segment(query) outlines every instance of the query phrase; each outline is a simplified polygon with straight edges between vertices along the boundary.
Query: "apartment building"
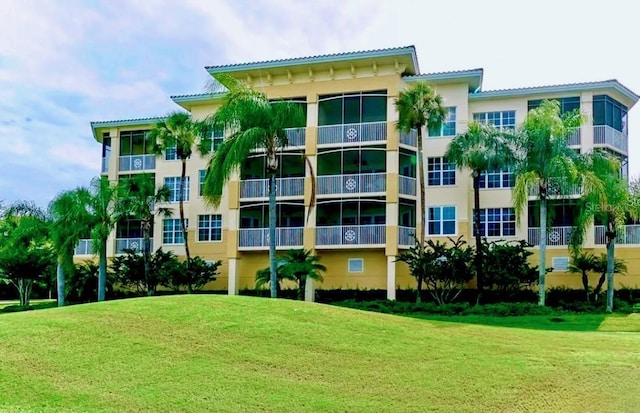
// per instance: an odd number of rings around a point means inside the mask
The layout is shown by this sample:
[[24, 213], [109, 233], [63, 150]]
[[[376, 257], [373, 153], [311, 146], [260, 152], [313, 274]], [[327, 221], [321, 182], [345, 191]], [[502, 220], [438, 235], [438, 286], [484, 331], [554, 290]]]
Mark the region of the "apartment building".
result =
[[[307, 126], [288, 129], [289, 145], [282, 149], [277, 184], [278, 213], [276, 242], [278, 250], [297, 248], [313, 249], [328, 269], [323, 283], [315, 288], [366, 288], [387, 289], [389, 298], [394, 298], [396, 289], [416, 286], [404, 263], [396, 263], [396, 257], [410, 246], [417, 226], [424, 225], [429, 238], [444, 240], [461, 235], [471, 241], [473, 197], [470, 171], [460, 171], [443, 157], [450, 140], [466, 130], [469, 120], [489, 122], [503, 129], [522, 123], [528, 111], [545, 99], [558, 99], [564, 112], [578, 108], [586, 115], [587, 122], [571, 136], [570, 145], [580, 152], [602, 147], [622, 159], [622, 173], [628, 176], [628, 111], [640, 97], [615, 80], [584, 83], [486, 91], [482, 89], [483, 69], [421, 74], [414, 46], [399, 48], [207, 67], [209, 74], [225, 72], [263, 92], [271, 99], [291, 99], [304, 106]], [[254, 286], [255, 271], [268, 266], [268, 210], [264, 155], [258, 149], [230, 182], [218, 210], [204, 203], [201, 191], [207, 160], [197, 155], [188, 161], [185, 204], [191, 253], [207, 260], [223, 260], [222, 275], [207, 287], [236, 293], [240, 289]], [[160, 118], [91, 122], [94, 138], [103, 145], [102, 173], [113, 181], [142, 172], [154, 173], [157, 185], [167, 184], [173, 192], [169, 207], [175, 207], [175, 216], [153, 222], [153, 246], [185, 255], [177, 210], [181, 163], [172, 153], [156, 158], [146, 145], [145, 134]], [[399, 92], [418, 81], [430, 83], [443, 98], [449, 114], [440, 129], [426, 131], [424, 140], [427, 222], [421, 223], [416, 167], [417, 133], [400, 133], [396, 127], [398, 116], [393, 103]], [[539, 244], [536, 193], [531, 193], [528, 211], [517, 226], [511, 195], [514, 179], [512, 171], [506, 170], [487, 172], [481, 181], [482, 233], [489, 239], [524, 239], [534, 246]], [[548, 265], [555, 269], [548, 277], [548, 285], [579, 287], [579, 277], [564, 271], [568, 263], [568, 240], [573, 222], [573, 209], [580, 190], [558, 183], [552, 206], [556, 214], [548, 236]], [[630, 222], [618, 241], [617, 254], [628, 262], [629, 274], [618, 278], [618, 285], [638, 286], [640, 279], [640, 225]], [[223, 92], [171, 96], [172, 100], [198, 120], [213, 114], [224, 98]], [[119, 222], [107, 248], [110, 254], [120, 254], [124, 248], [142, 247], [140, 222], [132, 219]], [[588, 233], [586, 249], [604, 252], [604, 229], [596, 224]], [[91, 254], [89, 242], [81, 241], [76, 254]], [[213, 147], [225, 137], [220, 133], [215, 136]], [[312, 172], [305, 165], [304, 156], [310, 161]]]

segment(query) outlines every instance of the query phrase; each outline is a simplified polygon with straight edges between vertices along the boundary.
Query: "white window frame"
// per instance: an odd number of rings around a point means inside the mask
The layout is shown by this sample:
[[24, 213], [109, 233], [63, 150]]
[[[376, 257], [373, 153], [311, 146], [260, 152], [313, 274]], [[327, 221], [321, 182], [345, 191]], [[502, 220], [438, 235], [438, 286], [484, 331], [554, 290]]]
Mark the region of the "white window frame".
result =
[[[179, 218], [167, 218], [163, 219], [162, 232], [162, 237], [163, 245], [184, 245], [183, 233]], [[170, 220], [172, 228], [167, 231], [166, 225]], [[185, 219], [186, 227], [188, 231], [188, 219]], [[170, 234], [170, 236], [166, 235]]]
[[[457, 206], [452, 205], [445, 205], [441, 206], [427, 206], [427, 217], [426, 228], [428, 236], [455, 236], [458, 232]], [[444, 223], [451, 221], [450, 219], [444, 220], [444, 208], [453, 208], [454, 212], [454, 220], [453, 218], [454, 226], [454, 233], [443, 233]], [[431, 233], [429, 224], [432, 222], [440, 222], [440, 233]], [[440, 218], [437, 220], [430, 220], [431, 213], [429, 212], [433, 209], [440, 209]]]
[[552, 264], [553, 272], [567, 272], [570, 261], [570, 258], [567, 256], [561, 256], [557, 257], [552, 257]]
[[[504, 169], [482, 172], [482, 179], [480, 183], [480, 189], [510, 189], [514, 186], [504, 186], [505, 178], [510, 175], [513, 177], [510, 179], [515, 185], [515, 175], [514, 171], [510, 168], [502, 168]], [[489, 175], [494, 176], [499, 176], [500, 186], [489, 187]]]
[[[443, 157], [428, 157], [427, 160], [427, 186], [431, 186], [435, 187], [440, 186], [456, 186], [456, 169], [455, 164], [449, 162]], [[453, 174], [453, 183], [444, 183], [444, 179], [445, 173], [448, 175]], [[431, 183], [430, 174], [439, 174], [439, 178], [437, 183]], [[430, 169], [433, 164], [434, 169]], [[448, 167], [445, 170], [445, 164]]]
[[[448, 137], [452, 137], [456, 135], [457, 129], [456, 121], [457, 117], [456, 112], [456, 106], [444, 107], [448, 111], [440, 127], [439, 131], [427, 130], [427, 135], [429, 138]], [[449, 128], [453, 127], [453, 133], [445, 133], [445, 127]]]
[[165, 150], [165, 160], [168, 161], [172, 161], [179, 160], [177, 153], [177, 144], [170, 147]]
[[[364, 273], [364, 259], [362, 258], [349, 258], [348, 261], [347, 269], [349, 273]], [[352, 266], [356, 263], [359, 263], [360, 266], [360, 270], [354, 270]]]
[[[164, 177], [164, 185], [168, 187], [171, 193], [170, 194], [168, 202], [173, 203], [179, 202], [179, 197], [180, 185], [181, 177]], [[190, 192], [189, 187], [190, 181], [190, 177], [186, 175], [185, 180], [183, 201], [189, 201]]]
[[[481, 235], [488, 238], [501, 237], [512, 237], [516, 236], [516, 221], [515, 212], [514, 208], [510, 207], [497, 207], [493, 208], [480, 208], [480, 223], [481, 227], [484, 231]], [[499, 224], [500, 232], [498, 235], [489, 235], [489, 223], [495, 224]], [[489, 210], [499, 210], [499, 220], [487, 221]], [[513, 234], [505, 234], [505, 224], [513, 224], [514, 231]], [[506, 213], [513, 216], [513, 220], [504, 220], [505, 214]]]
[[[198, 242], [222, 242], [223, 231], [222, 218], [222, 214], [204, 214], [198, 215], [198, 219], [197, 238]], [[200, 230], [207, 230], [209, 237], [209, 239], [200, 239]], [[202, 222], [201, 217], [209, 217], [208, 221], [209, 225], [206, 227], [201, 226]], [[219, 229], [220, 233], [219, 239], [213, 239], [212, 231]], [[219, 222], [219, 227], [210, 225], [213, 223], [217, 221]], [[214, 216], [219, 218], [215, 218], [214, 222]]]
[[[499, 111], [483, 112], [473, 113], [473, 120], [482, 123], [490, 124], [494, 126], [499, 129], [511, 129], [515, 128], [516, 122], [516, 110], [506, 110], [504, 111]], [[511, 121], [506, 125], [506, 120]]]
[[206, 174], [206, 169], [201, 169], [203, 170], [199, 170], [198, 173], [199, 187], [198, 196], [201, 197], [203, 196], [203, 191], [204, 181]]

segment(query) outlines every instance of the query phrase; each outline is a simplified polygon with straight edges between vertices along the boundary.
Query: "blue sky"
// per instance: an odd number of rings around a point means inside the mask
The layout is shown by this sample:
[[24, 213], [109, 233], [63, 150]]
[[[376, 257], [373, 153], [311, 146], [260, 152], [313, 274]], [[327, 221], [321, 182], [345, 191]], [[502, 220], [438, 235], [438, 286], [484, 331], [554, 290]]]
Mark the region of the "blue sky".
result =
[[[531, 2], [495, 1], [307, 0], [228, 0], [147, 0], [75, 1], [4, 0], [0, 2], [0, 176], [0, 197], [5, 203], [20, 199], [33, 200], [44, 207], [58, 192], [85, 184], [100, 171], [100, 147], [93, 139], [88, 122], [163, 115], [177, 108], [168, 96], [204, 91], [208, 77], [203, 66], [399, 46], [416, 45], [422, 72], [484, 68], [484, 89], [490, 89], [616, 79], [640, 94], [640, 58], [636, 52], [638, 8], [632, 1], [544, 1]], [[640, 109], [636, 107], [630, 111], [631, 175], [640, 175]]]

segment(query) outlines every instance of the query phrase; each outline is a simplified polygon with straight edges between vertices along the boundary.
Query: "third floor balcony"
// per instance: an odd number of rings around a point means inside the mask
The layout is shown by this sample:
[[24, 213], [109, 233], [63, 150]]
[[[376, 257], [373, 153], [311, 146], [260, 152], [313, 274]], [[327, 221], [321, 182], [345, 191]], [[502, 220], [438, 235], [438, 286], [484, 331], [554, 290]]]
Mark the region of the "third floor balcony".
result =
[[384, 120], [380, 122], [370, 122], [332, 125], [318, 126], [318, 145], [333, 144], [355, 143], [370, 142], [378, 142], [385, 141], [387, 137], [387, 124]]
[[593, 127], [594, 136], [593, 139], [594, 146], [601, 147], [608, 147], [622, 153], [627, 154], [628, 152], [628, 136], [627, 134], [607, 125], [597, 125]]
[[316, 191], [318, 195], [352, 194], [369, 193], [384, 193], [386, 189], [386, 173], [382, 172], [378, 173], [344, 174], [337, 175], [317, 176], [317, 186]]
[[[616, 241], [617, 244], [629, 245], [630, 244], [635, 245], [640, 244], [640, 225], [626, 225], [620, 230], [618, 230]], [[606, 230], [605, 226], [598, 225], [594, 227], [595, 243], [597, 245], [606, 245]]]
[[[304, 177], [291, 177], [287, 178], [276, 178], [276, 197], [296, 197], [304, 195]], [[268, 197], [269, 191], [269, 179], [249, 179], [245, 180], [242, 180], [240, 186], [240, 199], [253, 198], [264, 198]]]
[[155, 170], [156, 164], [156, 156], [152, 154], [143, 154], [141, 155], [127, 155], [119, 157], [119, 171], [144, 171]]

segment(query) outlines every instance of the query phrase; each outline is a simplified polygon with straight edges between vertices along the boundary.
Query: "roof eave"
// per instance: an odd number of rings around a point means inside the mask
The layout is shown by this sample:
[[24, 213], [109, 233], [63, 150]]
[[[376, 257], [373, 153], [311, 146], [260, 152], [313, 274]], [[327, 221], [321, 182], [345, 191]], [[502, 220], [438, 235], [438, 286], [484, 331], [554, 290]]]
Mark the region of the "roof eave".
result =
[[139, 126], [152, 124], [163, 121], [167, 117], [150, 117], [152, 118], [129, 119], [121, 120], [99, 121], [91, 121], [90, 123], [92, 130], [93, 135], [95, 140], [102, 143], [102, 137], [96, 134], [97, 129], [116, 127]]
[[460, 81], [462, 82], [467, 81], [471, 91], [476, 91], [482, 87], [483, 75], [483, 69], [481, 68], [475, 69], [451, 72], [443, 72], [422, 74], [402, 77], [406, 83], [411, 83], [419, 81], [430, 82]]

